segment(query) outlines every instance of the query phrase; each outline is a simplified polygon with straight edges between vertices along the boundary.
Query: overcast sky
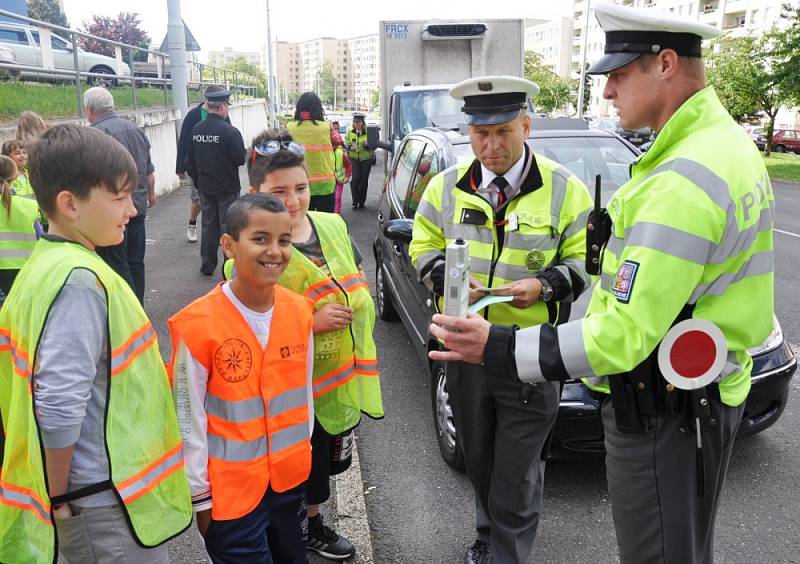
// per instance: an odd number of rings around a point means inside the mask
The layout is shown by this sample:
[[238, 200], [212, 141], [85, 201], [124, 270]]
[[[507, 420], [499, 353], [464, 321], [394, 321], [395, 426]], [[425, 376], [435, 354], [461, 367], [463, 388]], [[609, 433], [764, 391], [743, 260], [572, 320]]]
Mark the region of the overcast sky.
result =
[[[559, 0], [462, 0], [458, 3], [432, 0], [369, 1], [347, 2], [332, 0], [270, 0], [273, 38], [290, 41], [301, 41], [323, 36], [342, 38], [377, 33], [379, 20], [392, 20], [467, 18], [519, 18], [554, 19], [572, 13], [572, 2]], [[257, 50], [266, 43], [266, 0], [226, 0], [220, 1], [182, 0], [181, 5], [183, 18], [205, 53], [227, 47], [244, 51]], [[167, 26], [167, 0], [63, 0], [66, 14], [72, 27], [83, 27], [82, 23], [94, 14], [113, 16], [124, 10], [140, 14], [143, 26], [153, 40], [159, 43], [165, 34]]]

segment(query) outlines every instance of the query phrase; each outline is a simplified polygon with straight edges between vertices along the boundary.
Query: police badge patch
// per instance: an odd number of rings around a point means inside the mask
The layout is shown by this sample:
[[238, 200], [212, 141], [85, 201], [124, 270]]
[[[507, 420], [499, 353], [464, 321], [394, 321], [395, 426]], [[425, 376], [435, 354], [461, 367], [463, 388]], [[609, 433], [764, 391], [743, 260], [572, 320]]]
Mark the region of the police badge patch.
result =
[[620, 303], [628, 303], [632, 292], [634, 281], [640, 265], [637, 262], [626, 260], [620, 266], [615, 276], [610, 289]]
[[538, 272], [544, 266], [545, 258], [544, 254], [541, 250], [533, 249], [528, 251], [525, 257], [525, 262], [527, 267], [529, 271], [534, 272]]

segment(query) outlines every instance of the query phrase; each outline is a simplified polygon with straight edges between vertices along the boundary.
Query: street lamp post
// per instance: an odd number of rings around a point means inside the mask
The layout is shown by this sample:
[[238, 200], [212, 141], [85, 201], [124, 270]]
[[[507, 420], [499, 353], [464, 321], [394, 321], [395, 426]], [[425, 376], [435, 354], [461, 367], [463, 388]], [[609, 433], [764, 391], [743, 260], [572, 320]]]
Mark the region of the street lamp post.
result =
[[274, 97], [275, 91], [273, 79], [273, 67], [272, 46], [271, 33], [270, 10], [270, 0], [266, 0], [267, 32], [267, 65], [268, 63], [267, 78], [268, 118], [269, 119], [270, 127], [275, 127], [275, 102]]
[[588, 29], [589, 23], [590, 6], [591, 0], [586, 0], [585, 13], [585, 17], [583, 33], [580, 79], [577, 104], [577, 113], [578, 117], [583, 117], [583, 105], [585, 85], [585, 78], [586, 66]]

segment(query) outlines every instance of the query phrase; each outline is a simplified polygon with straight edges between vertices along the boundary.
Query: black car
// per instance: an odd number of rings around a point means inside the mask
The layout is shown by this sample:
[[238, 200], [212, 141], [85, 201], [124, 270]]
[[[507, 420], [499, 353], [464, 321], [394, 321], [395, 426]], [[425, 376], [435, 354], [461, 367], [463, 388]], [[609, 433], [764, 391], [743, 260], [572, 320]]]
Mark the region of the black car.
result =
[[[445, 380], [446, 364], [428, 360], [427, 352], [439, 346], [427, 330], [435, 307], [432, 294], [419, 282], [408, 253], [414, 214], [423, 192], [431, 178], [451, 165], [473, 157], [468, 137], [458, 132], [432, 128], [415, 130], [404, 139], [393, 156], [379, 205], [378, 232], [373, 248], [376, 260], [376, 286], [379, 317], [386, 322], [401, 319], [431, 378], [431, 401], [437, 438], [442, 456], [449, 465], [462, 469], [463, 460], [455, 431]], [[612, 133], [588, 128], [582, 120], [557, 119], [535, 119], [529, 142], [536, 152], [564, 165], [591, 187], [597, 174], [601, 174], [603, 200], [607, 201], [612, 193], [628, 179], [629, 164], [639, 155], [638, 150]], [[752, 375], [753, 386], [747, 401], [740, 434], [753, 434], [764, 430], [776, 422], [786, 406], [790, 380], [796, 369], [796, 361], [776, 319], [774, 331], [760, 348], [752, 351], [754, 363]], [[602, 427], [598, 402], [589, 396], [587, 388], [578, 381], [570, 381], [564, 385], [550, 456], [562, 458], [575, 458], [600, 455], [604, 452]], [[573, 306], [572, 318], [583, 316], [592, 290], [587, 290]]]
[[590, 127], [614, 133], [618, 135], [633, 145], [638, 147], [643, 144], [654, 140], [655, 136], [653, 130], [648, 127], [632, 130], [626, 130], [619, 126], [619, 120], [615, 118], [602, 118], [590, 122]]

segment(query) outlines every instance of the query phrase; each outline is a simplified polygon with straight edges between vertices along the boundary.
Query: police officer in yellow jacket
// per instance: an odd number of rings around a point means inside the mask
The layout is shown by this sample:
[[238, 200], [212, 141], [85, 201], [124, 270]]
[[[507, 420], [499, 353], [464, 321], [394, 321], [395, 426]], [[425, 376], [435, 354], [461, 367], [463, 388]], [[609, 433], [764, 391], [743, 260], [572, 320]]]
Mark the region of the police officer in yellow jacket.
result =
[[[483, 313], [490, 321], [528, 327], [548, 322], [555, 323], [568, 316], [569, 304], [589, 285], [585, 269], [585, 222], [592, 202], [588, 191], [578, 178], [556, 163], [533, 153], [525, 142], [532, 125], [525, 100], [539, 91], [534, 83], [520, 78], [489, 76], [466, 80], [452, 88], [451, 95], [462, 100], [475, 160], [444, 171], [430, 181], [417, 210], [409, 252], [422, 282], [440, 297], [443, 293], [446, 246], [458, 237], [469, 244], [471, 281], [470, 302], [486, 295], [481, 288], [491, 287], [494, 294], [511, 296], [513, 301], [489, 306]], [[477, 540], [466, 554], [466, 563], [484, 563], [491, 557], [498, 564], [525, 562], [534, 541], [541, 509], [546, 437], [555, 421], [559, 400], [559, 386], [556, 382], [537, 385], [489, 378], [481, 367], [452, 364], [447, 367], [447, 387], [464, 456], [466, 470], [475, 491]]]
[[[763, 342], [773, 327], [774, 291], [772, 227], [774, 222], [774, 198], [763, 160], [750, 139], [723, 108], [712, 88], [706, 87], [700, 41], [720, 35], [716, 28], [652, 11], [600, 3], [594, 11], [606, 35], [605, 54], [588, 72], [608, 75], [604, 96], [614, 102], [623, 128], [632, 129], [648, 126], [659, 132], [653, 147], [632, 166], [631, 179], [614, 194], [607, 209], [612, 222], [606, 249], [599, 261], [601, 275], [585, 318], [556, 327], [545, 325], [523, 329], [493, 326], [476, 316], [466, 320], [434, 316], [433, 334], [446, 341], [449, 353], [432, 353], [432, 357], [484, 363], [492, 378], [535, 383], [581, 378], [602, 398], [608, 485], [621, 563], [712, 563], [715, 512], [750, 383], [752, 360], [746, 350]], [[686, 324], [715, 326], [721, 338], [696, 340], [689, 362], [681, 362], [680, 347], [670, 346]], [[680, 389], [680, 381], [707, 376], [712, 380], [691, 390]], [[704, 364], [719, 352], [719, 365]]]

